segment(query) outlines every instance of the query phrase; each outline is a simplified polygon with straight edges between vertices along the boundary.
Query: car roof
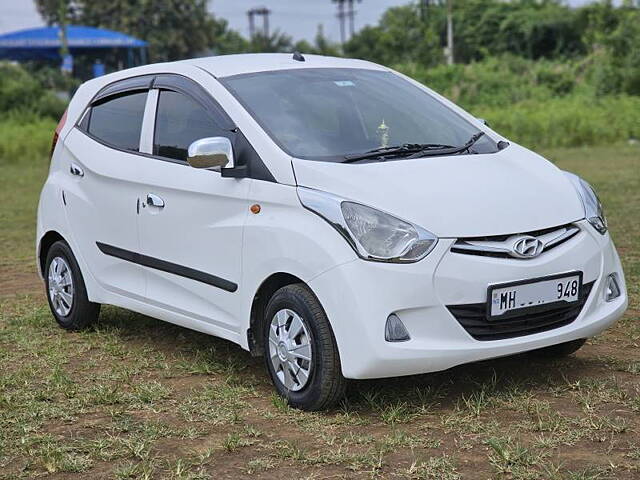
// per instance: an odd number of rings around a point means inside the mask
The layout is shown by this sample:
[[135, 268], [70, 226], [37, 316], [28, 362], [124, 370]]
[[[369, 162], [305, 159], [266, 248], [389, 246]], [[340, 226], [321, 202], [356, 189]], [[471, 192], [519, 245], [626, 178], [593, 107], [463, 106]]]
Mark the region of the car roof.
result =
[[205, 57], [169, 62], [150, 64], [113, 72], [103, 76], [88, 80], [83, 85], [83, 90], [93, 90], [91, 96], [102, 87], [114, 82], [142, 75], [154, 75], [164, 73], [171, 73], [180, 74], [183, 67], [198, 68], [217, 78], [229, 77], [235, 75], [282, 70], [318, 68], [353, 68], [383, 71], [388, 71], [388, 69], [374, 63], [362, 60], [304, 54], [305, 61], [293, 60], [293, 54], [273, 53], [269, 54], [240, 54]]
[[367, 61], [307, 54], [303, 54], [305, 61], [294, 60], [293, 54], [272, 53], [268, 54], [240, 54], [216, 56], [186, 60], [176, 63], [188, 63], [203, 69], [218, 78], [242, 74], [281, 70], [317, 68], [354, 68], [374, 70], [387, 70], [383, 67]]

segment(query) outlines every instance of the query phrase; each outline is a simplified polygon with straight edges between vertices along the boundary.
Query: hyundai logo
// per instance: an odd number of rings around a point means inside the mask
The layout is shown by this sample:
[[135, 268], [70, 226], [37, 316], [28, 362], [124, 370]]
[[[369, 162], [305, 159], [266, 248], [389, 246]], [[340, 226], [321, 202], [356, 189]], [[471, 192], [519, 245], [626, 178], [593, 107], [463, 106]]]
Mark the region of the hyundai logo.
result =
[[544, 250], [544, 245], [542, 241], [537, 238], [530, 236], [521, 236], [514, 241], [512, 248], [511, 255], [517, 258], [533, 258], [538, 256]]

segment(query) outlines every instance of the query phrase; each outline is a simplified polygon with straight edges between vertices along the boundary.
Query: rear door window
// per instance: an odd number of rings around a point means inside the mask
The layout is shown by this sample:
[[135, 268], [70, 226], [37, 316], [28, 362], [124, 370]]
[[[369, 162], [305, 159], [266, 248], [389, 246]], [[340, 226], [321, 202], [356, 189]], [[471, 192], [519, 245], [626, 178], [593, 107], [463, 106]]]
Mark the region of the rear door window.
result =
[[141, 130], [147, 95], [147, 91], [119, 95], [105, 99], [92, 106], [88, 123], [88, 133], [108, 145], [121, 149], [135, 152], [139, 152]]

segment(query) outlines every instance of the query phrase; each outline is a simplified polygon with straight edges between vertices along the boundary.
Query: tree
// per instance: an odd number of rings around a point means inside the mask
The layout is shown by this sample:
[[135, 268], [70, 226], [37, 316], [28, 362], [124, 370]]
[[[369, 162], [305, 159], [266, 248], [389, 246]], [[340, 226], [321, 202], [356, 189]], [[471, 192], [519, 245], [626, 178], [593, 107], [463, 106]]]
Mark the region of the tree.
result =
[[268, 36], [261, 32], [257, 32], [250, 41], [248, 47], [248, 51], [253, 52], [272, 53], [291, 52], [293, 48], [292, 43], [292, 38], [278, 30], [276, 30]]
[[614, 9], [610, 4], [592, 6], [588, 12], [588, 25], [585, 36], [591, 44], [592, 54], [594, 83], [598, 94], [625, 93], [632, 95], [640, 95], [640, 48], [640, 9], [627, 1], [622, 7]]
[[58, 24], [60, 19], [61, 2], [67, 6], [61, 10], [66, 12], [68, 22], [121, 31], [149, 42], [149, 53], [151, 61], [167, 61], [191, 57], [207, 51], [226, 53], [245, 50], [247, 43], [238, 33], [228, 29], [227, 21], [218, 19], [208, 12], [206, 0], [114, 0], [102, 1], [80, 0], [36, 0], [36, 7], [47, 24]]
[[[511, 53], [530, 59], [577, 56], [586, 52], [580, 27], [580, 9], [569, 8], [563, 0], [465, 0], [453, 2], [453, 17], [456, 60], [465, 63], [490, 56]], [[446, 1], [432, 1], [427, 4], [420, 2], [387, 10], [377, 26], [364, 28], [345, 45], [345, 52], [350, 55], [383, 63], [417, 62], [427, 67], [442, 62], [442, 50], [447, 41]]]
[[418, 5], [413, 4], [405, 6], [391, 8], [385, 12], [378, 26], [373, 27], [369, 26], [365, 27], [351, 38], [344, 46], [344, 50], [347, 55], [365, 59], [384, 64], [395, 64], [403, 62], [417, 61], [425, 65], [437, 65], [442, 59], [442, 44], [437, 30], [433, 24], [424, 21]]
[[317, 30], [316, 36], [314, 40], [314, 44], [309, 43], [307, 40], [301, 40], [295, 43], [292, 50], [304, 53], [331, 56], [340, 56], [341, 54], [339, 46], [333, 43], [325, 36], [322, 24], [319, 24]]

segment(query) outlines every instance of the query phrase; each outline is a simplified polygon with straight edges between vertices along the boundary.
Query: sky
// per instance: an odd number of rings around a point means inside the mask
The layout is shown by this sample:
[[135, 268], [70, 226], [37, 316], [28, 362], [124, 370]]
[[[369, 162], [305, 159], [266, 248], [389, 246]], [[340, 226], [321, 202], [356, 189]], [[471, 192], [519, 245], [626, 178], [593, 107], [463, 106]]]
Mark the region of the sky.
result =
[[[326, 35], [333, 41], [340, 41], [339, 23], [336, 17], [336, 5], [329, 0], [209, 0], [209, 10], [218, 16], [228, 20], [231, 28], [248, 37], [248, 22], [246, 12], [251, 8], [265, 6], [271, 10], [270, 23], [272, 30], [279, 29], [297, 40], [305, 38], [311, 40], [315, 37], [318, 25], [322, 24]], [[26, 28], [41, 26], [43, 23], [36, 10], [33, 0], [0, 0], [0, 33]], [[364, 0], [360, 3], [356, 2], [356, 13], [355, 22], [356, 30], [368, 24], [375, 25], [384, 11], [391, 6], [407, 4], [411, 0]], [[575, 5], [586, 3], [590, 0], [568, 0], [568, 4]]]

